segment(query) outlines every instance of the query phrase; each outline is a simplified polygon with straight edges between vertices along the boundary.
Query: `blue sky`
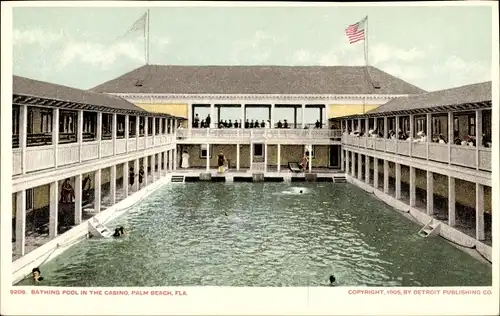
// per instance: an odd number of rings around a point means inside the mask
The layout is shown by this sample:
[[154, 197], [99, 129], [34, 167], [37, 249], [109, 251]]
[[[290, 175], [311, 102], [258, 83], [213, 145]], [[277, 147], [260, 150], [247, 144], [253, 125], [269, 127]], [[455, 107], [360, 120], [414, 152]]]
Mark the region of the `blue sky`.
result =
[[[150, 64], [203, 65], [363, 65], [363, 42], [349, 45], [344, 32], [345, 27], [369, 15], [368, 38], [370, 64], [427, 90], [435, 90], [477, 82], [491, 80], [492, 48], [492, 8], [483, 6], [352, 7], [150, 7]], [[148, 8], [101, 7], [97, 8], [19, 7], [13, 9], [13, 42], [14, 74], [70, 86], [87, 89], [125, 73], [144, 64], [144, 38], [138, 31], [123, 36]]]

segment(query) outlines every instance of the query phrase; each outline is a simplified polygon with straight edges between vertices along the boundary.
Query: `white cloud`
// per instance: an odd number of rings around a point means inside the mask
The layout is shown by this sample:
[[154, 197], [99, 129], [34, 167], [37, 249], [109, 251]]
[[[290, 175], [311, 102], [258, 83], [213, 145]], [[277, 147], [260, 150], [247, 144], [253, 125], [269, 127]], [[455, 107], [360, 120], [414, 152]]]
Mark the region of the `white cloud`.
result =
[[401, 66], [400, 64], [389, 64], [380, 68], [380, 69], [392, 75], [402, 79], [411, 83], [416, 81], [427, 77], [428, 75], [422, 68], [412, 65], [405, 65]]
[[119, 58], [125, 58], [136, 61], [145, 62], [144, 47], [134, 42], [122, 42], [111, 45], [105, 45], [100, 43], [86, 42], [80, 42], [76, 41], [67, 44], [59, 56], [58, 68], [61, 69], [72, 63], [77, 62], [100, 68], [107, 68], [116, 62]]
[[256, 64], [264, 62], [269, 58], [271, 52], [270, 45], [271, 42], [275, 43], [276, 39], [270, 36], [262, 30], [257, 30], [254, 34], [250, 39], [240, 40], [234, 43], [230, 58], [233, 63], [240, 64]]
[[491, 66], [487, 62], [469, 61], [465, 60], [458, 56], [453, 55], [442, 63], [433, 66], [432, 69], [433, 75], [444, 78], [446, 78], [447, 86], [443, 88], [448, 87], [466, 85], [468, 84], [492, 80]]
[[375, 65], [389, 61], [396, 61], [411, 62], [425, 57], [425, 53], [421, 50], [414, 48], [406, 50], [399, 48], [383, 43], [379, 43], [369, 47], [369, 59], [370, 63]]
[[53, 43], [58, 41], [62, 39], [64, 34], [62, 30], [60, 33], [47, 32], [41, 29], [23, 30], [19, 30], [15, 29], [13, 32], [13, 44], [18, 46], [23, 45], [31, 45], [36, 44], [45, 47], [50, 45]]

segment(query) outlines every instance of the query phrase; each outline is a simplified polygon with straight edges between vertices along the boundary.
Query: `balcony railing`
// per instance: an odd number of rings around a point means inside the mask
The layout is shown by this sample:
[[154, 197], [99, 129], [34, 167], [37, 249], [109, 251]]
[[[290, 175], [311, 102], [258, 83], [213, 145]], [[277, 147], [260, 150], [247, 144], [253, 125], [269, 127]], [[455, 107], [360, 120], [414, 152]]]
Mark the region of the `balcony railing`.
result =
[[358, 137], [344, 134], [342, 137], [342, 144], [391, 153], [414, 158], [418, 158], [482, 170], [491, 171], [491, 148], [488, 148], [480, 146], [479, 148], [468, 146], [442, 144], [431, 142], [414, 142], [407, 140], [406, 141], [391, 139], [363, 137]]
[[[57, 153], [55, 146], [50, 144], [34, 147], [33, 144], [40, 144], [42, 139], [47, 141], [52, 139], [50, 134], [34, 135], [28, 135], [28, 141], [32, 146], [26, 148], [24, 168], [24, 172], [27, 173], [56, 167], [60, 167], [81, 162], [118, 155], [123, 155], [129, 153], [171, 144], [175, 142], [174, 134], [160, 135], [155, 136], [156, 139], [153, 147], [152, 136], [148, 137], [147, 143], [145, 137], [124, 139], [116, 139], [115, 143], [115, 148], [113, 148], [113, 139], [97, 141], [92, 139], [93, 135], [85, 132], [81, 146], [78, 142], [64, 143], [59, 143], [57, 147]], [[14, 176], [23, 173], [23, 157], [22, 148], [12, 148], [13, 169], [12, 170]]]
[[218, 129], [206, 128], [192, 128], [190, 129], [181, 129], [177, 130], [177, 138], [182, 140], [199, 139], [221, 139], [230, 140], [249, 141], [253, 139], [271, 139], [275, 140], [284, 139], [294, 139], [298, 140], [309, 139], [340, 139], [341, 135], [341, 130], [317, 129], [275, 129], [259, 128], [251, 129], [229, 128]]

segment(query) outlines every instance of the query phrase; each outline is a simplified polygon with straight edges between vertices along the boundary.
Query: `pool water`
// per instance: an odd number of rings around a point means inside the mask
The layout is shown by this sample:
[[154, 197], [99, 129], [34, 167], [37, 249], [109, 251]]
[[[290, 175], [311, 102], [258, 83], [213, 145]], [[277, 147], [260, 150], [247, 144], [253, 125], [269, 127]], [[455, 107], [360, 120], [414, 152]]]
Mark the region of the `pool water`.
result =
[[[350, 184], [220, 183], [188, 183], [184, 184], [167, 184], [139, 203], [127, 213], [107, 225], [112, 229], [123, 225], [129, 233], [120, 239], [88, 239], [76, 245], [41, 267], [45, 285], [60, 286], [325, 286], [331, 273], [335, 275], [340, 286], [490, 286], [492, 282], [491, 266], [480, 262], [438, 237], [423, 238], [416, 235], [421, 227], [405, 218], [373, 196]], [[31, 284], [30, 280], [24, 280], [20, 284]]]

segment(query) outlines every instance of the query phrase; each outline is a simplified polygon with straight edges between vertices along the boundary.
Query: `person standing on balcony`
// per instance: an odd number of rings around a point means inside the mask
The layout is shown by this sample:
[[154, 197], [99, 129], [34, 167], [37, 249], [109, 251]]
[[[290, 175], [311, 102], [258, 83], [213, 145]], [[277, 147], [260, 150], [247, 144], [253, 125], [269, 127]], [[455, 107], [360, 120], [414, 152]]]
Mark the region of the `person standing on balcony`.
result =
[[205, 120], [205, 124], [207, 128], [210, 128], [211, 124], [211, 119], [210, 114], [208, 114]]
[[262, 128], [265, 128], [266, 126], [266, 124], [264, 120], [262, 120], [260, 124], [261, 129]]
[[315, 124], [315, 128], [319, 129], [320, 127], [321, 129], [321, 124], [318, 119]]
[[195, 119], [194, 117], [193, 126], [191, 127], [195, 128], [199, 128], [200, 119], [199, 118], [198, 114], [195, 114]]
[[254, 121], [253, 118], [250, 122], [250, 126], [248, 127], [253, 128], [254, 128]]
[[287, 120], [285, 119], [284, 121], [283, 128], [289, 128]]
[[277, 128], [282, 128], [283, 126], [281, 120], [279, 120], [277, 124]]

